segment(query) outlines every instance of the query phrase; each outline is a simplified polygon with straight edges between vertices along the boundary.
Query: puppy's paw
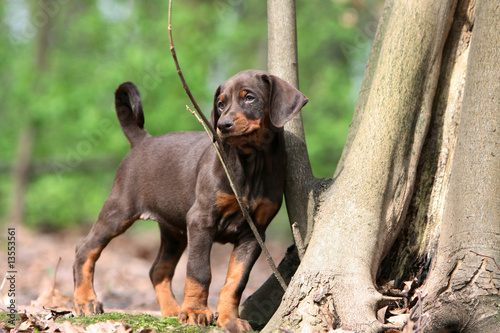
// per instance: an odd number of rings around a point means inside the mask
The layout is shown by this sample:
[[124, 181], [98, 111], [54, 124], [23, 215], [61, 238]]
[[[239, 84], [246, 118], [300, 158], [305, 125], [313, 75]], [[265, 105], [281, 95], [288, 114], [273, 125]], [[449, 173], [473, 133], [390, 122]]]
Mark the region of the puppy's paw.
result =
[[201, 308], [191, 309], [193, 308], [182, 309], [178, 317], [178, 321], [181, 323], [186, 323], [190, 325], [201, 326], [206, 326], [212, 324], [214, 321], [214, 316], [212, 312], [207, 308]]
[[248, 321], [238, 318], [231, 318], [233, 319], [228, 319], [223, 322], [222, 321], [222, 320], [217, 319], [217, 326], [223, 328], [227, 331], [232, 333], [241, 332], [253, 332], [252, 328]]
[[81, 301], [76, 298], [75, 297], [73, 304], [76, 315], [83, 316], [89, 316], [104, 313], [103, 308], [103, 303], [98, 299], [94, 299], [83, 301]]

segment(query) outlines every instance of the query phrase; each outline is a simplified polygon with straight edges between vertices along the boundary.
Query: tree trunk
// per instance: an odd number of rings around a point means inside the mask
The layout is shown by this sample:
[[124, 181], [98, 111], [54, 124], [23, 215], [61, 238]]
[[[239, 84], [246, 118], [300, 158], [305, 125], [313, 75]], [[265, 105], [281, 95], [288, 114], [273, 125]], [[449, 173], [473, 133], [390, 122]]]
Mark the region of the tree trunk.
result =
[[13, 166], [12, 170], [13, 188], [11, 196], [11, 202], [10, 209], [7, 220], [8, 220], [10, 226], [20, 226], [24, 220], [25, 204], [25, 194], [29, 176], [32, 148], [35, 135], [33, 128], [28, 124], [21, 132], [18, 140], [16, 156], [16, 160]]
[[474, 27], [471, 41], [460, 123], [458, 130], [458, 138], [452, 165], [450, 183], [439, 233], [436, 255], [428, 280], [423, 288], [427, 295], [426, 308], [430, 317], [429, 331], [437, 331], [442, 327], [448, 327], [459, 332], [500, 332], [500, 269], [492, 258], [500, 262], [500, 67], [499, 47], [500, 43], [500, 6], [498, 2], [481, 0], [476, 5]]
[[[266, 333], [281, 327], [294, 331], [310, 328], [324, 330], [340, 327], [358, 332], [375, 332], [383, 330], [383, 323], [377, 320], [377, 311], [385, 298], [376, 282], [382, 276], [401, 280], [416, 277], [426, 295], [424, 308], [430, 318], [427, 331], [436, 332], [443, 328], [467, 332], [495, 332], [498, 328], [500, 276], [500, 271], [491, 258], [500, 258], [500, 196], [499, 128], [500, 60], [498, 55], [500, 14], [498, 3], [493, 0], [427, 1], [388, 0], [386, 4], [369, 59], [353, 120], [335, 180], [327, 186], [320, 186], [304, 176], [297, 193], [313, 193], [307, 205], [295, 206], [314, 219], [314, 228], [305, 256], [291, 282], [278, 310], [265, 328]], [[315, 215], [309, 209], [310, 202], [319, 203]], [[295, 168], [292, 162], [288, 172], [293, 175]]]
[[[59, 4], [52, 0], [43, 0], [40, 2], [35, 4], [32, 15], [32, 20], [38, 19], [42, 21], [37, 22], [38, 28], [38, 51], [36, 54], [36, 62], [37, 68], [41, 71], [47, 71], [49, 68], [48, 54], [51, 41], [51, 32], [58, 10]], [[35, 16], [36, 13], [39, 16]]]
[[[285, 135], [288, 160], [285, 194], [287, 210], [290, 221], [298, 223], [302, 238], [307, 242], [312, 232], [314, 201], [312, 190], [317, 180], [313, 176], [307, 150], [302, 122], [302, 118], [300, 114], [285, 125]], [[277, 75], [299, 89], [298, 76], [297, 43], [295, 5], [295, 0], [268, 0], [267, 4], [268, 14], [268, 71], [272, 74]], [[284, 292], [275, 277], [271, 275], [265, 283], [251, 296], [243, 303], [240, 309], [240, 316], [246, 319], [261, 322], [268, 322], [281, 302]], [[289, 283], [300, 262], [295, 247], [290, 247], [278, 267], [286, 283]]]
[[[26, 189], [30, 174], [32, 148], [33, 144], [36, 139], [36, 127], [27, 120], [26, 125], [22, 130], [19, 138], [16, 156], [16, 160], [13, 166], [12, 174], [13, 182], [13, 188], [11, 196], [11, 207], [9, 208], [8, 221], [14, 225], [20, 225], [24, 221]], [[33, 90], [37, 92], [39, 85], [38, 77], [45, 74], [49, 67], [48, 56], [49, 48], [50, 44], [51, 30], [55, 20], [57, 11], [54, 11], [54, 0], [43, 0], [40, 4], [34, 3], [31, 9], [31, 20], [41, 20], [36, 22], [38, 26], [38, 40], [36, 58], [37, 79], [33, 83]]]
[[[298, 223], [302, 238], [308, 240], [312, 232], [312, 220], [311, 207], [313, 203], [311, 193], [312, 186], [311, 182], [315, 181], [308, 156], [301, 113], [285, 125], [285, 134], [287, 153], [287, 176], [285, 194], [288, 215], [291, 221]], [[268, 0], [268, 71], [280, 77], [294, 86], [299, 88], [295, 4], [295, 0]]]

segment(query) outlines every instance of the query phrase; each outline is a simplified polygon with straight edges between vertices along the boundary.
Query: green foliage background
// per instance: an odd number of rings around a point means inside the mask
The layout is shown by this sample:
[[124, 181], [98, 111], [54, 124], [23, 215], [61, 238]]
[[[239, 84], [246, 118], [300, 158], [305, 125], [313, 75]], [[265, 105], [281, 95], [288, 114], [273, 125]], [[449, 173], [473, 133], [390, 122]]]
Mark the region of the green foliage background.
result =
[[[90, 224], [94, 221], [110, 189], [116, 168], [130, 148], [118, 125], [113, 106], [113, 91], [121, 82], [132, 81], [139, 86], [143, 99], [147, 130], [154, 135], [181, 130], [200, 130], [199, 123], [184, 109], [189, 102], [178, 79], [168, 46], [167, 21], [168, 1], [101, 0], [89, 1], [65, 0], [8, 0], [0, 2], [0, 98], [2, 102], [0, 113], [0, 219], [7, 220], [12, 203], [13, 180], [12, 171], [22, 133], [34, 133], [29, 177], [25, 198], [25, 224], [31, 226], [50, 229]], [[350, 0], [296, 0], [299, 47], [300, 89], [311, 99], [303, 111], [307, 142], [315, 176], [331, 178], [344, 144], [381, 5], [380, 1]], [[182, 68], [193, 93], [207, 114], [211, 111], [212, 97], [217, 86], [236, 72], [250, 68], [266, 70], [267, 64], [267, 29], [265, 0], [176, 0], [173, 6], [173, 35]]]

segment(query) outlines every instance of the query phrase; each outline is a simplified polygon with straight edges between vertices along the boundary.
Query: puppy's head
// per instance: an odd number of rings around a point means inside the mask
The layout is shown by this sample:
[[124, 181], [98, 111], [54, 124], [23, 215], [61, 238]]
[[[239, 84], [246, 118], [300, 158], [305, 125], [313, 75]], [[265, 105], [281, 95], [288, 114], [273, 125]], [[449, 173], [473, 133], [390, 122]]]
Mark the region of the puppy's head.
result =
[[292, 119], [308, 101], [307, 97], [285, 81], [264, 71], [247, 70], [237, 74], [218, 87], [214, 96], [214, 104], [211, 117], [212, 124], [217, 131], [222, 140], [230, 145], [242, 147], [247, 146], [261, 146], [266, 142], [265, 138], [269, 136], [269, 131], [277, 132], [282, 130], [285, 123]]

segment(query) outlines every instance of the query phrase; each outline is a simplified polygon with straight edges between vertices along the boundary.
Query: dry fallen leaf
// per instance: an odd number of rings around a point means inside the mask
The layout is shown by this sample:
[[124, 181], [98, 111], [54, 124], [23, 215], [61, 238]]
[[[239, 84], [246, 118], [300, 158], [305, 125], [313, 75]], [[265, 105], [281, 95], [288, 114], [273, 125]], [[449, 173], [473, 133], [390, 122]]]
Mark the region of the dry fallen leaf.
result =
[[385, 323], [385, 317], [388, 307], [389, 306], [385, 306], [377, 311], [377, 317], [378, 321], [382, 323], [382, 324]]
[[409, 321], [409, 315], [407, 314], [399, 314], [401, 315], [392, 316], [387, 319], [388, 322], [395, 325], [400, 326], [402, 326]]
[[111, 321], [107, 320], [109, 321], [93, 324], [88, 326], [86, 330], [87, 331], [91, 333], [131, 333], [132, 329], [125, 326], [122, 322]]
[[40, 331], [44, 331], [48, 328], [50, 327], [50, 322], [52, 321], [53, 323], [53, 320], [46, 320], [30, 314], [21, 313], [20, 316], [22, 321], [18, 328], [18, 331], [30, 330], [32, 331], [36, 330]]
[[408, 295], [408, 293], [412, 290], [413, 282], [414, 281], [404, 281], [403, 284], [404, 284], [403, 293], [406, 293], [404, 294]]
[[84, 333], [85, 331], [83, 327], [75, 326], [71, 323], [68, 321], [64, 321], [62, 325], [62, 332], [67, 333]]
[[408, 309], [406, 308], [397, 308], [395, 309], [389, 309], [389, 313], [392, 315], [398, 315], [403, 314], [408, 312]]
[[41, 293], [35, 301], [32, 301], [32, 306], [51, 308], [66, 307], [71, 300], [70, 298], [62, 294], [58, 289], [54, 288], [48, 288]]

